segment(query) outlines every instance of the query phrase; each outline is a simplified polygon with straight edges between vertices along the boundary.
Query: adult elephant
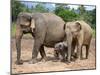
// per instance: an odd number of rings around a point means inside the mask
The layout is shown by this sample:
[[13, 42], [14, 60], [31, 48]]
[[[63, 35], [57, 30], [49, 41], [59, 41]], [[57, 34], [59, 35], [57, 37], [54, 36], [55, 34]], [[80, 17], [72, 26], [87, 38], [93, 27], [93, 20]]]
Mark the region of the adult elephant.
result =
[[58, 16], [54, 14], [50, 13], [36, 13], [32, 14], [26, 13], [20, 13], [17, 19], [16, 39], [17, 55], [17, 64], [21, 64], [24, 62], [22, 62], [20, 57], [21, 55], [21, 40], [23, 33], [31, 33], [33, 35], [34, 39], [34, 44], [32, 54], [32, 61], [30, 62], [35, 63], [37, 62], [37, 57], [39, 51], [41, 55], [43, 60], [46, 60], [46, 55], [44, 50], [44, 46], [50, 47], [54, 47], [55, 44], [64, 40], [65, 36], [65, 30], [64, 32], [65, 26], [65, 22]]
[[66, 36], [68, 48], [68, 50], [72, 52], [69, 53], [73, 55], [71, 56], [75, 55], [74, 49], [75, 51], [75, 46], [77, 46], [77, 56], [79, 59], [83, 59], [82, 54], [82, 47], [85, 46], [86, 48], [86, 60], [88, 57], [90, 44], [92, 36], [92, 30], [90, 26], [91, 25], [89, 25], [84, 21], [75, 21], [71, 22], [67, 22], [66, 25], [65, 30], [67, 38]]

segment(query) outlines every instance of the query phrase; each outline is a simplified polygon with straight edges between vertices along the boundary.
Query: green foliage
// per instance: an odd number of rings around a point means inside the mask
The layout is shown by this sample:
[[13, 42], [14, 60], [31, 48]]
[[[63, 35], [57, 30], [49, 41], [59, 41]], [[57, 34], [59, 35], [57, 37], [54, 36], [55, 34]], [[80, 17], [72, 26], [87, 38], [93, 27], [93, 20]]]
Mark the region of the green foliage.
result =
[[33, 12], [48, 12], [48, 9], [45, 8], [42, 3], [38, 3], [40, 4], [37, 4], [33, 10]]
[[82, 20], [86, 21], [90, 26], [91, 24], [91, 26], [94, 30], [96, 27], [96, 9], [89, 11], [85, 9], [84, 5], [80, 5], [77, 10], [73, 9], [69, 9], [67, 5], [58, 5], [60, 4], [56, 5], [55, 12], [55, 14], [61, 17], [62, 17], [65, 22], [69, 21], [78, 20]]
[[17, 17], [20, 12], [31, 12], [31, 10], [27, 7], [29, 6], [26, 6], [19, 1], [15, 0], [11, 0], [11, 2], [12, 6], [11, 4], [12, 10], [12, 21], [15, 21]]
[[12, 6], [11, 4], [12, 10], [12, 21], [15, 21], [19, 13], [25, 10], [25, 5], [20, 3], [19, 1], [15, 0], [11, 0], [11, 2]]
[[66, 6], [67, 7], [59, 6], [57, 8], [56, 6], [55, 13], [55, 14], [61, 17], [61, 19], [62, 17], [65, 22], [70, 21], [76, 20], [79, 16], [78, 17], [78, 13], [77, 15], [73, 10], [68, 10], [70, 9]]
[[92, 10], [90, 14], [92, 19], [91, 21], [92, 27], [92, 28], [96, 29], [96, 9], [95, 9], [93, 10]]
[[87, 11], [83, 5], [80, 5], [78, 9], [77, 9], [79, 12], [79, 20], [83, 20], [87, 22], [87, 23], [91, 25], [91, 26], [94, 30], [96, 27], [96, 9], [89, 11]]
[[86, 12], [85, 7], [82, 5], [81, 4], [78, 8], [80, 16], [81, 15], [85, 14], [83, 13]]

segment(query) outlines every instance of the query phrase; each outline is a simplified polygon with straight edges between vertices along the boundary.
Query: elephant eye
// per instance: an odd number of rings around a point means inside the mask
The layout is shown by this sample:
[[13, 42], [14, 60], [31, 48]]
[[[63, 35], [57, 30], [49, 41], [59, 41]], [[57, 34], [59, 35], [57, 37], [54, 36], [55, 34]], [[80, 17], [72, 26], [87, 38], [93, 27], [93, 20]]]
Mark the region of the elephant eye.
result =
[[30, 26], [26, 26], [21, 24], [22, 29], [23, 28], [26, 28]]

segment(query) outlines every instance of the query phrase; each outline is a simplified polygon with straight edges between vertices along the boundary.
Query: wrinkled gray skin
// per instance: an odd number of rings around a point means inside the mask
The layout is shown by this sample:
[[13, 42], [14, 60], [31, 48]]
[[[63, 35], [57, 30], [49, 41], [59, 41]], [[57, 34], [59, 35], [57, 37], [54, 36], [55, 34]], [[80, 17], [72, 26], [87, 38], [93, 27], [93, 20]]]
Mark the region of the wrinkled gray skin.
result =
[[61, 61], [66, 61], [67, 57], [68, 53], [67, 55], [68, 51], [67, 53], [68, 49], [68, 47], [66, 43], [65, 42], [62, 42], [55, 44], [54, 51], [54, 57], [55, 55], [56, 59], [59, 59], [60, 57]]
[[[92, 36], [92, 30], [90, 26], [90, 24], [89, 26], [86, 22], [82, 21], [74, 21], [72, 22], [67, 22], [66, 25], [65, 29], [66, 35], [66, 40], [67, 38], [66, 42], [67, 40], [68, 49], [69, 53], [67, 54], [75, 55], [74, 52], [75, 54], [74, 50], [75, 52], [75, 46], [77, 46], [77, 56], [79, 59], [83, 59], [82, 54], [82, 47], [85, 46], [86, 48], [86, 60], [88, 57], [89, 53], [89, 49]], [[68, 59], [70, 59], [71, 56], [69, 55]]]
[[17, 56], [17, 64], [21, 64], [24, 62], [22, 62], [20, 57], [21, 55], [21, 39], [23, 34], [26, 33], [31, 33], [34, 38], [34, 44], [32, 54], [32, 59], [31, 63], [36, 63], [37, 61], [37, 57], [39, 51], [41, 55], [43, 60], [46, 60], [46, 55], [44, 50], [44, 46], [50, 47], [54, 47], [55, 44], [59, 42], [63, 41], [63, 40], [65, 37], [65, 32], [64, 30], [65, 26], [65, 22], [59, 17], [51, 13], [39, 13], [31, 14], [31, 15], [28, 13], [20, 13], [17, 19], [16, 35], [16, 40]]

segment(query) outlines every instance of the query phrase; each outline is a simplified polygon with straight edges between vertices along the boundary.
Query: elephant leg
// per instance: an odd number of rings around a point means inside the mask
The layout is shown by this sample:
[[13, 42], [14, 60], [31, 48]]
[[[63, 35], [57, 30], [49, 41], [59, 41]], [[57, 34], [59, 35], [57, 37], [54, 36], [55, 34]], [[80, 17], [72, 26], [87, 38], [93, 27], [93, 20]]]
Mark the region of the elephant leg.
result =
[[86, 45], [86, 59], [88, 59], [89, 51], [89, 45]]
[[82, 47], [84, 46], [81, 46], [80, 54], [80, 58], [82, 61], [83, 57], [83, 53], [82, 50], [83, 52]]
[[71, 32], [68, 30], [64, 32], [66, 32], [66, 40], [65, 38], [67, 45], [68, 43], [68, 47], [67, 56], [67, 60], [69, 64], [71, 61], [71, 52], [72, 48], [71, 50], [72, 46], [72, 40], [73, 38]]
[[71, 61], [71, 46], [68, 47], [67, 57], [68, 55], [67, 60], [69, 64]]
[[72, 54], [71, 55], [75, 57], [75, 48], [77, 44], [77, 40], [75, 39], [73, 39], [72, 44]]
[[[47, 27], [46, 29], [46, 25], [44, 19], [36, 18], [38, 19], [34, 22], [36, 23], [35, 33], [34, 37], [35, 35], [34, 40], [34, 45], [32, 53], [32, 63], [36, 63], [37, 61], [37, 57], [40, 50], [43, 50], [43, 48], [41, 49], [42, 44], [43, 45], [46, 33]], [[44, 51], [42, 55], [44, 58], [44, 53], [45, 55]]]
[[15, 27], [18, 28], [16, 30], [16, 34], [15, 39], [16, 37], [16, 43], [17, 55], [17, 59], [16, 64], [21, 65], [19, 64], [23, 64], [22, 60], [20, 59], [21, 57], [21, 39], [23, 34], [19, 26]]
[[83, 42], [83, 36], [81, 34], [80, 37], [77, 37], [78, 42], [77, 40], [78, 44], [77, 42], [77, 55], [79, 59], [82, 59], [82, 48], [83, 44], [82, 46]]
[[82, 49], [82, 45], [78, 45], [77, 54], [77, 56], [80, 60], [81, 59]]
[[54, 51], [54, 57], [57, 59], [59, 59], [59, 52], [55, 50]]
[[61, 51], [60, 54], [62, 63], [63, 62], [67, 61], [66, 60], [65, 52]]
[[41, 60], [42, 58], [42, 61], [46, 61], [47, 59], [46, 54], [44, 49], [44, 45], [41, 45], [40, 50], [40, 55], [42, 56]]
[[39, 40], [37, 38], [34, 42], [34, 45], [32, 53], [32, 61], [31, 59], [30, 63], [34, 63], [33, 64], [37, 62], [38, 62], [37, 59], [38, 53], [41, 46], [41, 44]]
[[75, 54], [75, 45], [72, 45], [72, 49], [71, 54], [72, 52], [71, 56], [74, 56]]
[[71, 56], [71, 60], [74, 61], [75, 61], [75, 60], [77, 57], [75, 51], [76, 42], [74, 42], [76, 41], [72, 42], [72, 47], [71, 54], [72, 52]]
[[77, 55], [78, 59], [81, 59], [81, 55], [82, 53], [81, 54], [82, 50], [81, 52], [82, 48], [82, 45], [80, 41], [81, 40], [78, 40], [77, 47]]

